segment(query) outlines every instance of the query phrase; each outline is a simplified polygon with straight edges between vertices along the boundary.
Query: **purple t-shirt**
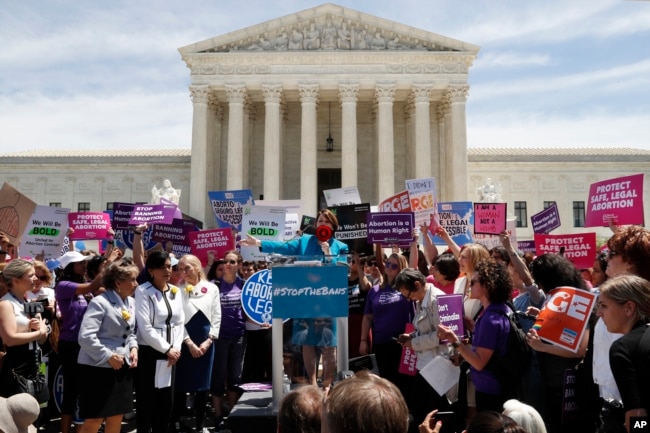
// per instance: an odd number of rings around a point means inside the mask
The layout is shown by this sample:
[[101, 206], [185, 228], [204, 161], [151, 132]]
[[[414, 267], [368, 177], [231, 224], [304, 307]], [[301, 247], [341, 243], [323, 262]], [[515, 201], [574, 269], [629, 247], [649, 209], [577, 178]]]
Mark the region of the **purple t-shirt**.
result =
[[60, 281], [55, 288], [55, 296], [61, 315], [59, 339], [64, 341], [77, 342], [80, 327], [83, 317], [88, 305], [86, 298], [82, 295], [76, 295], [75, 293], [80, 284], [72, 281]]
[[242, 289], [244, 282], [241, 278], [237, 277], [233, 283], [229, 283], [222, 279], [219, 285], [221, 309], [221, 324], [219, 334], [219, 338], [237, 338], [245, 335], [245, 316], [241, 302]]
[[381, 344], [392, 342], [391, 338], [396, 337], [405, 331], [405, 325], [412, 321], [414, 310], [414, 303], [408, 300], [397, 291], [389, 287], [383, 289], [378, 286], [374, 286], [369, 290], [366, 301], [364, 313], [373, 315], [372, 333], [373, 337], [373, 343]]
[[[511, 312], [510, 308], [505, 304], [490, 304], [480, 316], [476, 322], [472, 343], [473, 348], [479, 347], [494, 350], [493, 356], [497, 354], [501, 356], [505, 356], [507, 349], [508, 340], [510, 329], [510, 324], [508, 318], [499, 312], [507, 314]], [[472, 367], [470, 367], [472, 380], [477, 390], [484, 393], [497, 395], [501, 393], [501, 386], [496, 376], [485, 368], [481, 371], [477, 371]]]

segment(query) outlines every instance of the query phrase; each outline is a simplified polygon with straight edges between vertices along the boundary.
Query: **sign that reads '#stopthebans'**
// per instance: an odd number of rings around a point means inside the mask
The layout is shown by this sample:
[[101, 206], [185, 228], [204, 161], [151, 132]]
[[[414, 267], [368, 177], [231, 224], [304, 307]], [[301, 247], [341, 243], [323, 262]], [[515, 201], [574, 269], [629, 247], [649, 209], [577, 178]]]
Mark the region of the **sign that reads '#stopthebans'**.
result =
[[348, 317], [348, 299], [347, 266], [333, 266], [312, 266], [308, 267], [290, 266], [273, 268], [272, 312], [273, 318], [308, 318], [331, 317]]

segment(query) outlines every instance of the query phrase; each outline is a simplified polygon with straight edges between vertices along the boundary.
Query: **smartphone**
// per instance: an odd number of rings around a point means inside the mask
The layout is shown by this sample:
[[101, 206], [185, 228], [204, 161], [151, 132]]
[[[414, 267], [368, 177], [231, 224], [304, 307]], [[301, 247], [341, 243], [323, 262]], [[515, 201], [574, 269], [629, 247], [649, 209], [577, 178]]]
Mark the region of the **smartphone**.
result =
[[455, 413], [451, 411], [441, 411], [436, 414], [434, 418], [431, 419], [431, 424], [433, 424], [429, 426], [433, 429], [439, 420], [442, 422], [440, 433], [454, 432], [456, 431], [455, 420]]

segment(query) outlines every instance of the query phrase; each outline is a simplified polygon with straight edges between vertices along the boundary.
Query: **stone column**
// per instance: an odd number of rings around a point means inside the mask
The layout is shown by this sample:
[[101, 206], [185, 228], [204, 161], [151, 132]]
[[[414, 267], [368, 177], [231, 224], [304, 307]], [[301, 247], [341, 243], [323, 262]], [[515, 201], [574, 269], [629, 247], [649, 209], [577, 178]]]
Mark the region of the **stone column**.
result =
[[227, 161], [227, 169], [226, 190], [238, 190], [243, 189], [244, 185], [243, 171], [244, 155], [244, 105], [246, 94], [246, 88], [244, 84], [226, 84], [225, 89], [229, 107], [228, 138]]
[[281, 131], [280, 114], [280, 106], [283, 91], [281, 84], [263, 84], [262, 88], [265, 104], [265, 121], [264, 144], [264, 187], [263, 192], [265, 200], [279, 200], [281, 188], [281, 154], [280, 135]]
[[341, 186], [344, 187], [358, 186], [357, 171], [357, 162], [358, 158], [357, 151], [357, 119], [356, 112], [359, 88], [359, 83], [349, 84], [340, 83], [339, 86], [339, 96], [342, 108], [342, 140], [341, 163], [342, 170], [341, 181]]
[[467, 175], [468, 171], [467, 156], [466, 108], [469, 85], [453, 85], [448, 88], [450, 107], [450, 125], [449, 125], [452, 148], [450, 159], [450, 168], [455, 180], [451, 185], [451, 195], [450, 199], [454, 201], [467, 200]]
[[415, 107], [415, 153], [414, 157], [415, 173], [415, 178], [425, 178], [431, 176], [431, 164], [429, 156], [431, 152], [430, 117], [429, 107], [430, 103], [430, 93], [433, 85], [426, 83], [414, 83], [412, 88]]
[[250, 96], [247, 93], [244, 105], [243, 139], [244, 147], [242, 161], [242, 170], [243, 188], [249, 188], [251, 184], [251, 167], [250, 169], [251, 161], [250, 154], [252, 145], [251, 141], [254, 134], [250, 131], [254, 131], [257, 113], [256, 108]]
[[441, 197], [441, 201], [450, 201], [449, 185], [453, 180], [448, 167], [449, 161], [447, 160], [447, 156], [446, 123], [445, 123], [447, 107], [446, 101], [444, 97], [439, 102], [436, 109], [436, 113], [438, 124], [439, 157], [440, 175], [439, 189]]
[[[216, 94], [210, 93], [208, 100], [208, 146], [206, 155], [207, 163], [207, 179], [206, 183], [207, 191], [222, 190], [220, 179], [222, 152], [222, 134], [223, 108], [217, 98]], [[206, 202], [206, 220], [204, 220], [204, 227], [211, 227], [215, 224], [213, 214]], [[204, 198], [207, 200], [207, 194]]]
[[377, 123], [378, 127], [377, 147], [378, 153], [378, 202], [395, 194], [394, 188], [395, 184], [394, 177], [394, 147], [393, 124], [393, 103], [395, 95], [396, 84], [392, 83], [377, 83], [375, 90], [375, 94], [378, 105]]
[[208, 149], [208, 100], [210, 92], [208, 86], [190, 86], [190, 94], [193, 106], [191, 165], [189, 212], [191, 216], [205, 222], [207, 199], [207, 179]]
[[318, 208], [317, 171], [317, 128], [316, 106], [319, 94], [319, 85], [315, 83], [313, 84], [299, 84], [299, 88], [302, 111], [301, 136], [301, 183], [300, 194], [303, 204], [303, 210], [306, 215], [316, 215]]
[[405, 159], [406, 163], [405, 168], [405, 179], [411, 179], [415, 178], [415, 160], [417, 156], [415, 149], [415, 135], [414, 126], [415, 108], [413, 94], [411, 93], [405, 102], [403, 115], [405, 124]]

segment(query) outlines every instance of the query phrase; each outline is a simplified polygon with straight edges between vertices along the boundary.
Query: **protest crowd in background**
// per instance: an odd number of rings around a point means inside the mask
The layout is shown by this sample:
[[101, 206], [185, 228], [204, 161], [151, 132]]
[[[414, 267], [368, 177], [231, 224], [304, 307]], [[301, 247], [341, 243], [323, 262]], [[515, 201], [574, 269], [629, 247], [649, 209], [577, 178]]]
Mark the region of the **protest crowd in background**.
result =
[[[649, 416], [650, 406], [650, 330], [650, 231], [640, 225], [620, 225], [610, 220], [611, 237], [600, 246], [589, 234], [554, 237], [547, 232], [534, 239], [549, 251], [520, 252], [511, 230], [495, 226], [499, 202], [474, 203], [474, 226], [492, 234], [489, 248], [476, 239], [460, 243], [431, 213], [404, 220], [374, 219], [362, 205], [365, 223], [342, 222], [340, 212], [323, 209], [313, 221], [296, 229], [292, 238], [267, 238], [279, 224], [244, 221], [240, 236], [224, 230], [191, 231], [192, 247], [177, 249], [170, 240], [148, 250], [156, 206], [176, 206], [169, 203], [150, 205], [142, 220], [131, 220], [128, 229], [102, 226], [101, 217], [74, 216], [91, 230], [107, 229], [98, 250], [75, 251], [75, 229], [67, 228], [65, 250], [56, 256], [24, 255], [16, 237], [0, 231], [0, 394], [4, 399], [19, 393], [16, 375], [32, 379], [48, 365], [50, 404], [43, 404], [37, 425], [44, 426], [60, 414], [62, 432], [97, 433], [119, 433], [124, 417], [136, 416], [138, 431], [168, 432], [227, 430], [228, 417], [249, 384], [268, 384], [272, 377], [271, 314], [261, 308], [261, 320], [245, 308], [246, 282], [256, 280], [276, 256], [307, 256], [335, 269], [346, 268], [349, 357], [358, 360], [370, 359], [374, 372], [362, 371], [347, 375], [336, 372], [337, 336], [336, 319], [297, 314], [283, 325], [283, 369], [291, 385], [278, 411], [278, 432], [342, 432], [362, 431], [407, 432], [630, 432]], [[63, 365], [64, 399], [56, 404], [54, 378]], [[342, 241], [362, 233], [366, 246], [362, 251]], [[383, 232], [394, 233], [377, 242]]]

